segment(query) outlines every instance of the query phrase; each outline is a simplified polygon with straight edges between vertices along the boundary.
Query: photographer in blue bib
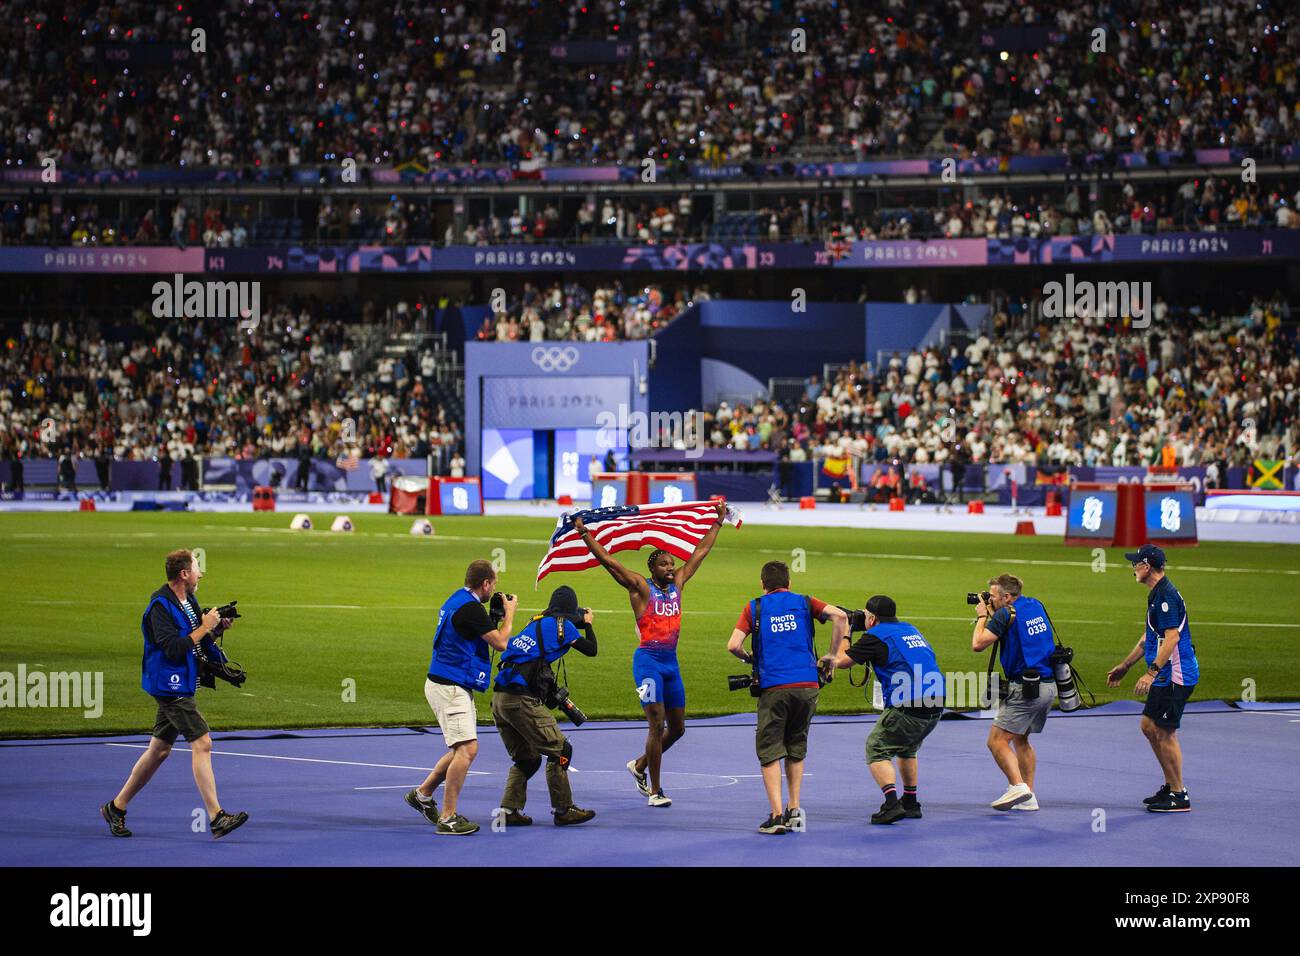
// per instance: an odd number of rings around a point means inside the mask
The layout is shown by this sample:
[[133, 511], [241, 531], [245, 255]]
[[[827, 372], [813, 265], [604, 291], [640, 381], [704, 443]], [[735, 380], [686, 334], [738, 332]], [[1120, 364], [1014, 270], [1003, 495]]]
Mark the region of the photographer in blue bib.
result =
[[[481, 829], [458, 812], [458, 799], [478, 749], [474, 694], [488, 689], [492, 664], [491, 650], [504, 651], [512, 629], [517, 599], [512, 595], [501, 595], [493, 602], [495, 621], [483, 605], [496, 595], [497, 574], [490, 561], [479, 559], [468, 564], [463, 587], [448, 597], [441, 607], [434, 635], [432, 656], [425, 685], [425, 695], [449, 748], [420, 786], [405, 795], [405, 801], [434, 824], [439, 835], [470, 835]], [[445, 782], [444, 805], [441, 814], [433, 798], [434, 789]]]
[[[850, 612], [850, 631], [862, 630], [866, 633], [852, 646], [841, 649], [836, 641], [822, 662], [828, 668], [849, 668], [856, 664], [871, 664], [880, 683], [885, 709], [866, 740], [866, 757], [869, 769], [885, 800], [880, 809], [870, 817], [871, 824], [891, 824], [904, 818], [920, 819], [923, 815], [918, 797], [918, 750], [942, 717], [946, 691], [944, 673], [939, 669], [933, 649], [914, 625], [898, 619], [895, 600], [878, 594], [867, 600], [864, 611]], [[897, 758], [904, 789], [903, 800], [898, 800], [893, 760]]]
[[[727, 650], [753, 667], [753, 674], [729, 677], [730, 690], [748, 689], [757, 699], [756, 749], [771, 814], [757, 829], [764, 835], [803, 831], [806, 821], [800, 803], [802, 777], [809, 730], [823, 681], [814, 644], [814, 621], [833, 622], [832, 647], [848, 633], [848, 617], [843, 610], [812, 597], [789, 592], [789, 567], [775, 560], [762, 566], [760, 577], [764, 595], [746, 604], [729, 640]], [[790, 800], [783, 810], [781, 792], [781, 765], [783, 759]], [[752, 653], [744, 651], [745, 637], [752, 637]]]
[[567, 772], [574, 748], [560, 729], [551, 709], [561, 707], [577, 727], [587, 718], [569, 698], [567, 687], [559, 685], [551, 666], [572, 649], [592, 658], [598, 654], [591, 609], [579, 607], [575, 591], [566, 585], [553, 591], [547, 608], [509, 640], [500, 659], [491, 704], [494, 720], [512, 762], [501, 803], [504, 826], [528, 826], [534, 821], [522, 812], [526, 802], [528, 782], [547, 758], [546, 779], [556, 826], [580, 825], [595, 817], [595, 811], [574, 806]]
[[[996, 644], [1004, 679], [998, 688], [1000, 700], [987, 743], [997, 765], [1008, 779], [1008, 789], [990, 805], [1000, 811], [1015, 809], [1032, 811], [1040, 809], [1034, 791], [1036, 756], [1028, 736], [1042, 731], [1057, 692], [1052, 657], [1056, 645], [1047, 610], [1037, 599], [1023, 595], [1023, 581], [1014, 575], [1004, 574], [989, 580], [988, 591], [969, 595], [966, 600], [978, 607], [971, 648], [976, 654]], [[992, 658], [988, 668], [992, 677]]]
[[247, 812], [229, 813], [223, 810], [218, 799], [211, 759], [212, 744], [208, 726], [193, 700], [199, 685], [214, 686], [212, 675], [221, 676], [238, 686], [244, 679], [240, 671], [233, 680], [227, 672], [208, 666], [207, 661], [227, 661], [212, 639], [234, 624], [232, 606], [202, 610], [194, 596], [204, 573], [189, 550], [176, 550], [165, 557], [166, 584], [152, 594], [140, 622], [144, 645], [142, 660], [142, 689], [153, 697], [158, 706], [151, 740], [118, 795], [100, 808], [113, 836], [131, 837], [125, 822], [127, 804], [146, 785], [168, 757], [178, 735], [184, 735], [191, 748], [193, 776], [208, 813], [210, 832], [220, 839], [248, 820]]

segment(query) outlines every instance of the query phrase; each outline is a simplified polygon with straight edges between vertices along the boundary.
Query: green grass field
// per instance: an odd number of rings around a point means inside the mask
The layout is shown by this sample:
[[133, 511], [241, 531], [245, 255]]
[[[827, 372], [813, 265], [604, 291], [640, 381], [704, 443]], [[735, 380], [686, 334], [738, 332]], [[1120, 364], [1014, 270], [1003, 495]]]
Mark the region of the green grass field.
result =
[[[630, 671], [635, 632], [626, 596], [602, 570], [552, 575], [534, 592], [532, 581], [554, 520], [542, 518], [441, 518], [434, 538], [411, 538], [408, 517], [361, 515], [354, 534], [290, 533], [287, 514], [70, 514], [0, 515], [0, 670], [103, 671], [105, 700], [102, 717], [88, 720], [79, 709], [0, 709], [0, 736], [142, 732], [151, 728], [154, 704], [139, 688], [140, 618], [149, 594], [163, 582], [163, 555], [174, 547], [204, 548], [207, 574], [199, 594], [207, 605], [238, 599], [244, 617], [226, 638], [226, 648], [252, 675], [241, 691], [224, 684], [199, 692], [200, 707], [216, 729], [375, 725], [427, 725], [433, 721], [422, 692], [437, 606], [461, 581], [466, 563], [500, 549], [506, 560], [500, 586], [519, 595], [521, 611], [537, 612], [557, 584], [574, 585], [581, 602], [593, 608], [602, 651], [596, 660], [569, 654], [568, 681], [574, 698], [594, 719], [640, 717]], [[688, 694], [688, 715], [699, 716], [753, 710], [748, 693], [728, 693], [724, 677], [745, 669], [724, 648], [743, 603], [757, 594], [760, 564], [805, 549], [806, 571], [793, 575], [793, 589], [856, 608], [872, 593], [888, 593], [932, 642], [944, 671], [983, 671], [987, 655], [969, 652], [971, 614], [963, 596], [997, 573], [1010, 570], [1026, 580], [1026, 592], [1043, 600], [1099, 702], [1130, 694], [1135, 672], [1120, 691], [1105, 688], [1104, 674], [1140, 637], [1147, 591], [1135, 583], [1119, 549], [1110, 549], [1100, 573], [1087, 549], [1064, 547], [1057, 539], [986, 535], [748, 526], [724, 529], [714, 551], [684, 594], [685, 620], [679, 652]], [[1187, 601], [1203, 674], [1196, 698], [1238, 699], [1249, 679], [1259, 700], [1300, 698], [1300, 547], [1219, 543], [1171, 551], [1170, 574]], [[822, 693], [819, 712], [861, 712], [867, 701], [841, 676]], [[632, 567], [643, 567], [644, 553], [619, 556]], [[355, 681], [355, 702], [344, 702], [344, 682]], [[478, 696], [480, 719], [488, 718], [487, 695]], [[825, 649], [830, 628], [818, 627], [818, 646]]]

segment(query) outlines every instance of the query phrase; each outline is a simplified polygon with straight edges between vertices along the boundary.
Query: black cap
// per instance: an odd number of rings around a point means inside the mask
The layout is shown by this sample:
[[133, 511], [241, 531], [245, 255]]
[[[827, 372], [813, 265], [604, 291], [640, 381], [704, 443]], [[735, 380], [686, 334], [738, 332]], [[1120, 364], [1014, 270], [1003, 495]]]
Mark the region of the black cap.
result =
[[1165, 552], [1160, 548], [1151, 544], [1145, 544], [1138, 551], [1124, 554], [1125, 558], [1130, 564], [1134, 564], [1145, 561], [1154, 569], [1163, 569], [1166, 562]]
[[572, 588], [566, 585], [556, 588], [552, 594], [545, 614], [562, 616], [578, 624], [582, 623], [583, 613], [578, 604], [576, 593]]
[[897, 610], [895, 601], [890, 597], [882, 595], [876, 595], [868, 599], [865, 606], [865, 610], [880, 620], [889, 620], [897, 617]]

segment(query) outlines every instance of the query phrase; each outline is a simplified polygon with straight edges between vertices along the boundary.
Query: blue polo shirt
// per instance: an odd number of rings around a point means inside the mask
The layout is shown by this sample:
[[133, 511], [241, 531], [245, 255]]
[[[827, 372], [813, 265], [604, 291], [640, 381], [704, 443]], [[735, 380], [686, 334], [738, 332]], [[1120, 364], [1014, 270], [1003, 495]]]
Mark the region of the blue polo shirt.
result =
[[1179, 631], [1178, 644], [1172, 655], [1153, 682], [1153, 686], [1165, 686], [1172, 683], [1184, 686], [1193, 686], [1199, 681], [1199, 666], [1193, 645], [1185, 602], [1167, 575], [1149, 592], [1145, 637], [1145, 657], [1148, 667], [1154, 664], [1165, 630], [1173, 628]]

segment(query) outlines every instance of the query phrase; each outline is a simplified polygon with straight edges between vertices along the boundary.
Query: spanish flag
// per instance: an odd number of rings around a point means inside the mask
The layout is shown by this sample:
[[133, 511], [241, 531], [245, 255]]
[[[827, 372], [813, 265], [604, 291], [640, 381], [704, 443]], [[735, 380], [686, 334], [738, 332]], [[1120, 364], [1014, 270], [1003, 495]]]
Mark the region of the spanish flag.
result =
[[824, 459], [821, 471], [823, 476], [833, 482], [842, 481], [847, 477], [850, 488], [856, 489], [857, 485], [856, 476], [853, 469], [851, 456], [845, 455], [841, 457], [828, 457]]

